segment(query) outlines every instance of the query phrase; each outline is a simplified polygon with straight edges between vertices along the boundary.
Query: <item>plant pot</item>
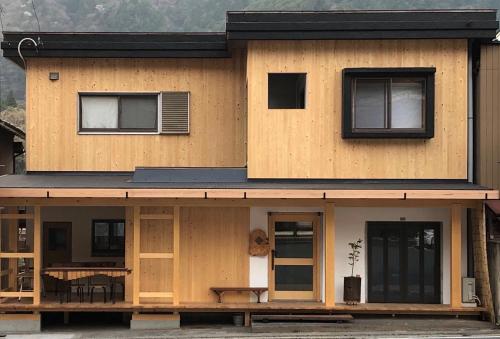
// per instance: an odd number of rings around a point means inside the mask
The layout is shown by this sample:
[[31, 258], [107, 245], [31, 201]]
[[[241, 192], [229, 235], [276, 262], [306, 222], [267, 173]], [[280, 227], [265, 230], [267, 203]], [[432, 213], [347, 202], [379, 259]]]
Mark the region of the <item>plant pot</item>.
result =
[[344, 277], [344, 302], [347, 304], [353, 304], [351, 305], [357, 304], [360, 302], [361, 294], [361, 277], [358, 276], [354, 277], [355, 276], [350, 276], [348, 277]]

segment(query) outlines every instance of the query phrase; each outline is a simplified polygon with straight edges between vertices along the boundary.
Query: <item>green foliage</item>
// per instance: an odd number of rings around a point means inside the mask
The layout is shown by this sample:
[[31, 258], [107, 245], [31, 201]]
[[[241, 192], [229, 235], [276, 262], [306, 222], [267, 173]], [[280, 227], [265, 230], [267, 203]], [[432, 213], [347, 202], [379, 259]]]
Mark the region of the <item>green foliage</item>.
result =
[[362, 239], [359, 239], [355, 242], [351, 242], [347, 245], [351, 248], [351, 252], [349, 252], [348, 257], [348, 264], [351, 265], [351, 276], [354, 276], [354, 269], [355, 263], [359, 261], [360, 250], [362, 247], [361, 242], [362, 244]]

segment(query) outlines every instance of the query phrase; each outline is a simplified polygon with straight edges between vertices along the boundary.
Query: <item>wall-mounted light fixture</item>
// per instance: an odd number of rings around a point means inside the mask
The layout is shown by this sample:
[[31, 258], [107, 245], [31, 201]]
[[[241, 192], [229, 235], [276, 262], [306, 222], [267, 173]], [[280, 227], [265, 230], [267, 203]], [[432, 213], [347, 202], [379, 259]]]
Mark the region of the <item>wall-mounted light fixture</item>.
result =
[[59, 72], [50, 72], [49, 75], [49, 80], [54, 81], [59, 80]]

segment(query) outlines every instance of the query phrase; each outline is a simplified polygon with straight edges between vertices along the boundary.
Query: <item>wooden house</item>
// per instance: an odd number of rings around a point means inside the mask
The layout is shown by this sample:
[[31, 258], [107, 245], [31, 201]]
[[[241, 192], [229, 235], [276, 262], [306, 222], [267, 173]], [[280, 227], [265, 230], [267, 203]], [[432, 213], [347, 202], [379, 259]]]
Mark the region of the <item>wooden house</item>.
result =
[[25, 132], [19, 128], [8, 122], [0, 119], [0, 175], [10, 174], [17, 173], [15, 164], [16, 162], [16, 158], [24, 153], [24, 147], [22, 142], [25, 138]]
[[[494, 317], [486, 261], [484, 201], [499, 199], [498, 190], [474, 183], [473, 149], [479, 134], [473, 128], [476, 76], [473, 70], [481, 44], [494, 38], [498, 25], [495, 10], [436, 11], [228, 12], [225, 33], [54, 33], [6, 32], [1, 46], [5, 56], [26, 69], [27, 174], [0, 177], [1, 260], [0, 325], [30, 319], [37, 325], [43, 312], [106, 311], [132, 313], [133, 327], [176, 323], [185, 312], [243, 312], [248, 323], [252, 314], [298, 313], [342, 313], [480, 315]], [[348, 306], [343, 297], [345, 276], [361, 276], [360, 303]], [[474, 277], [480, 306], [462, 294], [462, 277]], [[351, 271], [348, 243], [363, 240], [359, 260]], [[92, 282], [96, 275], [110, 277], [108, 286]], [[32, 278], [32, 290], [21, 290], [21, 283]], [[103, 301], [112, 285], [115, 302]], [[92, 304], [88, 292], [95, 287]]]

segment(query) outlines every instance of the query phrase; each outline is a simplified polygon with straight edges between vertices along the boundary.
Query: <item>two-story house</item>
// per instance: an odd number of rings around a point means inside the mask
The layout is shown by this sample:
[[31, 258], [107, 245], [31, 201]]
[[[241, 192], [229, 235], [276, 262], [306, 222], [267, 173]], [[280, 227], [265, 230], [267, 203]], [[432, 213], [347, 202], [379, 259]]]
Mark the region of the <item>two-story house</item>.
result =
[[[464, 10], [454, 11], [256, 12], [228, 12], [225, 33], [52, 33], [6, 32], [1, 46], [5, 56], [26, 69], [27, 174], [0, 177], [1, 260], [0, 311], [0, 326], [15, 326], [16, 321], [39, 329], [40, 312], [114, 311], [132, 313], [133, 328], [177, 323], [183, 312], [243, 312], [248, 323], [252, 313], [336, 313], [493, 315], [486, 257], [484, 200], [499, 199], [498, 191], [473, 184], [473, 148], [478, 135], [474, 129], [474, 66], [481, 43], [494, 39], [498, 25], [495, 10]], [[344, 303], [344, 276], [361, 276], [359, 304]], [[480, 307], [469, 292], [462, 294], [463, 277], [474, 277]], [[353, 270], [349, 263], [349, 244], [361, 239], [362, 248]], [[108, 284], [95, 277], [109, 277]]]

